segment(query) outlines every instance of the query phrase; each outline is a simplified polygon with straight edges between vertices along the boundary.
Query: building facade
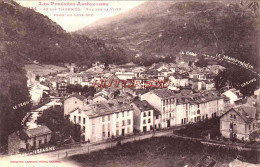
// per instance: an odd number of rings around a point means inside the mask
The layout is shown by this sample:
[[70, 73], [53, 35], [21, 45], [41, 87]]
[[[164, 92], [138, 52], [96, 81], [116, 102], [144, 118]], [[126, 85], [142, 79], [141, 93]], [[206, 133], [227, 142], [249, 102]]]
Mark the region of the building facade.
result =
[[48, 143], [50, 142], [52, 131], [46, 126], [39, 126], [39, 127], [31, 129], [24, 129], [13, 133], [8, 136], [8, 154], [14, 154], [18, 153], [22, 151], [27, 151], [36, 149], [41, 147]]
[[114, 137], [124, 136], [128, 135], [133, 134], [133, 109], [129, 105], [125, 104], [120, 104], [114, 101], [112, 102], [103, 103], [97, 104], [87, 105], [76, 109], [70, 113], [70, 120], [75, 124], [79, 124], [82, 131], [82, 141], [86, 141], [95, 142], [103, 140]]
[[253, 132], [259, 128], [256, 125], [256, 120], [255, 113], [256, 115], [256, 110], [255, 108], [251, 106], [241, 105], [242, 106], [237, 106], [229, 110], [220, 117], [220, 131], [223, 137], [233, 139], [245, 140], [249, 140], [249, 135]]

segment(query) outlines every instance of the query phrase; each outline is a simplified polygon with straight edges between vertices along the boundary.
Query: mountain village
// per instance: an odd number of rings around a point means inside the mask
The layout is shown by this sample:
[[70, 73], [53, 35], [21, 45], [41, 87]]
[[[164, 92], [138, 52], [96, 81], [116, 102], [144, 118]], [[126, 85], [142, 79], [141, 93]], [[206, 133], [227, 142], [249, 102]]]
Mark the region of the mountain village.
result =
[[[40, 75], [32, 71], [27, 71], [27, 84], [30, 89], [31, 101], [34, 109], [27, 114], [23, 121], [24, 129], [13, 133], [8, 138], [8, 154], [16, 154], [46, 147], [52, 145], [58, 146], [61, 143], [73, 143], [77, 142], [86, 143], [109, 142], [109, 140], [140, 134], [161, 132], [161, 130], [183, 128], [187, 125], [194, 125], [208, 120], [217, 119], [220, 121], [218, 129], [220, 136], [216, 137], [209, 133], [205, 132], [205, 138], [209, 139], [220, 140], [220, 138], [230, 141], [236, 141], [245, 142], [254, 141], [259, 142], [260, 114], [260, 89], [255, 90], [254, 95], [250, 97], [243, 96], [239, 91], [228, 85], [219, 91], [215, 89], [214, 77], [225, 68], [219, 65], [213, 64], [203, 68], [199, 68], [193, 64], [198, 60], [191, 62], [184, 61], [180, 56], [175, 63], [157, 63], [147, 67], [137, 65], [131, 62], [123, 65], [115, 65], [111, 64], [107, 66], [100, 62], [93, 63], [91, 68], [78, 67], [72, 63], [64, 64], [65, 70], [45, 75]], [[44, 115], [47, 110], [51, 112], [56, 107], [60, 108], [58, 117], [69, 120], [78, 131], [79, 138], [75, 139], [71, 136], [58, 140], [52, 141], [59, 132], [54, 131], [43, 122], [39, 123], [39, 119]], [[50, 118], [54, 125], [56, 119]], [[164, 81], [168, 81], [166, 85]]]

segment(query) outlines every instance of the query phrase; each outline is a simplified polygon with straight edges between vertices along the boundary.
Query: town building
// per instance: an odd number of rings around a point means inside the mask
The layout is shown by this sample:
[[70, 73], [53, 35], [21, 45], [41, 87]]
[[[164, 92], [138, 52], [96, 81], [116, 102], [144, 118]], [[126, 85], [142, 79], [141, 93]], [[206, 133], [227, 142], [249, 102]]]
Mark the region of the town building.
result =
[[161, 127], [164, 128], [170, 127], [175, 125], [175, 117], [176, 119], [175, 112], [176, 100], [174, 92], [168, 89], [155, 89], [157, 90], [153, 90], [142, 95], [141, 96], [141, 100], [145, 100], [156, 109], [160, 112], [161, 116]]
[[154, 129], [154, 110], [152, 106], [146, 101], [140, 101], [139, 99], [135, 99], [131, 104], [134, 110], [133, 113], [134, 129], [138, 131], [139, 132], [145, 132], [150, 131]]
[[131, 106], [115, 100], [113, 100], [106, 103], [95, 104], [87, 105], [80, 107], [70, 112], [70, 121], [74, 123], [79, 125], [82, 131], [82, 141], [87, 141], [94, 142], [104, 140], [109, 138], [128, 135], [133, 134], [133, 110]]
[[60, 96], [64, 96], [67, 92], [67, 86], [68, 84], [64, 81], [57, 83], [57, 89], [58, 93]]
[[14, 154], [25, 151], [33, 150], [41, 147], [45, 145], [50, 142], [52, 131], [46, 126], [39, 126], [39, 127], [31, 129], [25, 129], [17, 131], [13, 133], [8, 136], [8, 154]]
[[191, 78], [190, 81], [190, 87], [194, 90], [198, 91], [202, 90], [202, 81], [196, 78]]
[[233, 88], [228, 90], [224, 92], [223, 91], [223, 95], [227, 97], [228, 99], [229, 97], [229, 102], [232, 106], [233, 105], [238, 101], [241, 100], [243, 96], [240, 92], [241, 91], [234, 89], [236, 88]]
[[171, 85], [170, 83], [171, 88], [172, 87], [178, 87], [176, 88], [184, 87], [188, 87], [189, 85], [189, 78], [186, 76], [181, 74], [176, 73], [168, 75]]
[[258, 129], [257, 124], [257, 117], [256, 108], [246, 104], [242, 105], [236, 106], [229, 110], [220, 117], [220, 131], [223, 137], [233, 139], [245, 140], [249, 140], [249, 137], [251, 133]]
[[76, 93], [75, 93], [70, 96], [64, 99], [64, 115], [68, 115], [69, 113], [77, 108], [82, 106], [86, 104], [87, 104], [87, 99], [83, 96]]
[[82, 80], [83, 80], [81, 76], [76, 75], [72, 75], [71, 77], [70, 75], [69, 82], [70, 84], [74, 85], [78, 84], [82, 85]]
[[214, 89], [214, 82], [212, 82], [208, 80], [203, 80], [202, 83], [202, 89], [205, 90], [210, 90]]

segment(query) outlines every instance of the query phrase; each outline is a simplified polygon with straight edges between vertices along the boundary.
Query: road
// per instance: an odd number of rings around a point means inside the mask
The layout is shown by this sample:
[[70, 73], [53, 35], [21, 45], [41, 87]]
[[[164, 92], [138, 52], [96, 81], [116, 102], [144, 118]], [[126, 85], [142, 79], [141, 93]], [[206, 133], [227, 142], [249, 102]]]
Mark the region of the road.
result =
[[[42, 161], [46, 160], [50, 162], [51, 161], [56, 161], [60, 163], [48, 163], [48, 167], [53, 166], [58, 167], [62, 164], [63, 165], [70, 166], [74, 167], [79, 165], [71, 164], [67, 164], [71, 162], [66, 162], [66, 157], [76, 155], [90, 153], [90, 152], [102, 150], [107, 148], [114, 147], [117, 145], [117, 141], [112, 141], [114, 142], [92, 143], [84, 143], [76, 145], [70, 146], [73, 148], [69, 148], [57, 149], [55, 151], [42, 153], [38, 154], [25, 156], [21, 157], [6, 157], [0, 161], [0, 166], [2, 166], [1, 162], [5, 161], [5, 163], [9, 163], [10, 165], [10, 161], [19, 161], [17, 160], [24, 161], [29, 161], [27, 160], [34, 161], [32, 160]], [[141, 135], [137, 135], [129, 136], [120, 140], [122, 144], [125, 143], [136, 141], [143, 140], [154, 137], [167, 136], [171, 136], [176, 138], [180, 138], [199, 141], [203, 144], [208, 145], [213, 145], [226, 147], [235, 148], [241, 150], [252, 150], [249, 148], [244, 148], [239, 146], [223, 144], [204, 140], [195, 138], [179, 136], [174, 134], [172, 129], [167, 129], [169, 130], [162, 131], [158, 131], [155, 133], [150, 133]], [[20, 167], [24, 166], [28, 167], [28, 164], [14, 164]], [[43, 165], [47, 166], [45, 165], [47, 164], [39, 164], [38, 162], [37, 167]], [[259, 148], [258, 151], [260, 151]]]
[[[5, 165], [3, 166], [9, 166], [11, 161], [38, 161], [37, 166], [46, 166], [46, 163], [40, 164], [39, 165], [39, 161], [46, 161], [50, 162], [51, 161], [55, 161], [59, 163], [48, 163], [48, 167], [52, 166], [53, 165], [59, 167], [62, 163], [66, 163], [66, 167], [67, 166], [76, 166], [78, 165], [67, 164], [68, 162], [63, 162], [66, 157], [80, 154], [84, 154], [89, 153], [95, 151], [102, 150], [108, 148], [113, 147], [117, 145], [117, 141], [112, 141], [114, 142], [94, 143], [90, 144], [86, 143], [75, 146], [72, 146], [72, 148], [68, 148], [57, 150], [51, 152], [47, 152], [33, 155], [21, 156], [6, 157], [1, 159], [0, 164], [2, 167], [4, 163]], [[168, 129], [170, 130], [161, 131], [154, 133], [145, 134], [141, 135], [135, 135], [124, 138], [121, 140], [121, 144], [135, 141], [144, 140], [153, 137], [168, 136], [172, 136], [172, 129]], [[23, 166], [30, 167], [28, 164], [24, 163], [19, 163], [17, 164], [12, 164], [12, 166], [16, 166], [23, 167]], [[32, 167], [36, 166], [36, 164], [29, 164], [33, 166]]]

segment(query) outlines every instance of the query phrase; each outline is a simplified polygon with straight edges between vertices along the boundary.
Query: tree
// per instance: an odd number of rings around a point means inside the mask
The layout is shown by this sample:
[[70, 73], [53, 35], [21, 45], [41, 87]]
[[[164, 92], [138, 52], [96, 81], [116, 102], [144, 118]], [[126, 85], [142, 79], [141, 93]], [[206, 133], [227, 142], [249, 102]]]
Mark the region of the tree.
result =
[[39, 124], [43, 124], [50, 128], [50, 131], [51, 129], [53, 133], [58, 134], [60, 134], [55, 136], [56, 140], [56, 141], [53, 141], [54, 143], [58, 141], [57, 140], [63, 140], [60, 142], [64, 142], [67, 139], [71, 137], [76, 141], [80, 141], [81, 132], [80, 128], [76, 125], [73, 124], [69, 119], [69, 117], [64, 117], [63, 114], [63, 107], [57, 106], [56, 107], [47, 109], [43, 112], [42, 116], [37, 119], [37, 123]]
[[200, 59], [194, 64], [198, 67], [202, 67], [200, 68], [205, 67], [206, 67], [210, 64], [207, 63], [209, 62], [205, 60], [204, 56], [202, 56], [198, 58]]
[[114, 98], [118, 96], [119, 94], [120, 96], [120, 91], [118, 90], [117, 89], [114, 93]]
[[82, 91], [85, 95], [86, 96], [92, 96], [93, 97], [96, 92], [96, 89], [95, 88], [91, 86], [89, 87], [85, 85], [82, 90]]
[[74, 87], [74, 92], [78, 93], [81, 92], [82, 92], [82, 86], [80, 84], [76, 84]]
[[[221, 72], [216, 76], [214, 80], [216, 88], [218, 91], [222, 88], [228, 85], [235, 88], [236, 89], [240, 90], [241, 93], [245, 96], [251, 96], [259, 83], [259, 77], [255, 74], [250, 71], [243, 68], [237, 67], [239, 66], [230, 65], [227, 69]], [[248, 81], [252, 80], [253, 79], [257, 80], [248, 84], [244, 84]]]
[[67, 86], [67, 93], [71, 94], [72, 93], [74, 92], [75, 86], [75, 85], [70, 84], [68, 85]]
[[19, 64], [15, 56], [10, 52], [0, 52], [0, 100], [0, 145], [6, 145], [7, 141], [8, 135], [22, 128], [21, 122], [23, 118], [26, 114], [26, 112], [30, 111], [31, 103], [24, 106], [20, 106], [16, 108], [13, 107], [17, 105], [24, 102], [30, 101], [30, 97], [26, 82], [27, 80], [26, 76], [21, 64]]

